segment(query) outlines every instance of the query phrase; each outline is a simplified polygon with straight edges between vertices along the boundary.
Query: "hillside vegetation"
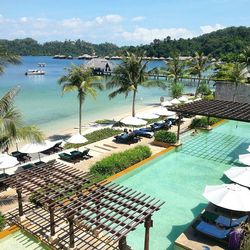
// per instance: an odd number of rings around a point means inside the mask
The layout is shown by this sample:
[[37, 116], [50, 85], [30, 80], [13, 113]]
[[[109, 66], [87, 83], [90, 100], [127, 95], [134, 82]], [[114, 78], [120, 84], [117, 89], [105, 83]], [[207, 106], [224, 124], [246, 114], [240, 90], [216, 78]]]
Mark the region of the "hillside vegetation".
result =
[[151, 43], [147, 45], [133, 46], [127, 46], [119, 47], [114, 44], [110, 43], [94, 44], [80, 40], [73, 41], [69, 40], [63, 41], [56, 41], [46, 42], [42, 44], [31, 38], [10, 40], [0, 40], [0, 46], [10, 52], [21, 56], [28, 55], [47, 55], [49, 56], [57, 54], [63, 54], [67, 55], [78, 56], [86, 53], [91, 54], [95, 53], [99, 56], [114, 55], [122, 55], [126, 51], [134, 52], [139, 51], [145, 51], [147, 56], [166, 57], [171, 56], [172, 52], [177, 52], [184, 56], [192, 55], [196, 51], [203, 51], [205, 55], [210, 54], [215, 57], [223, 57], [227, 55], [232, 56], [242, 51], [246, 46], [250, 44], [250, 27], [245, 27], [231, 27], [206, 34], [190, 39], [180, 39], [176, 40], [168, 37], [162, 40], [156, 39]]

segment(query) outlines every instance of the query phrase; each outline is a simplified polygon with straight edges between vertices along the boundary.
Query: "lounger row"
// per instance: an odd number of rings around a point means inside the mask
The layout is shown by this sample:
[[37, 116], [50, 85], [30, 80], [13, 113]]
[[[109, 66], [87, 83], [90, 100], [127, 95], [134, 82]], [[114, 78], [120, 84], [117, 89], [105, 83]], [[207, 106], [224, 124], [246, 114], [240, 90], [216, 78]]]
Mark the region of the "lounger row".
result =
[[124, 133], [120, 135], [115, 136], [114, 139], [115, 141], [119, 143], [123, 143], [128, 144], [136, 143], [141, 139], [133, 132], [129, 133]]
[[230, 218], [207, 211], [205, 211], [205, 212], [201, 214], [201, 220], [196, 220], [192, 226], [197, 232], [202, 233], [202, 234], [217, 240], [224, 243], [227, 243], [229, 235], [229, 234], [233, 229], [241, 224], [246, 222], [248, 219], [248, 215], [246, 215], [236, 219]]
[[81, 152], [82, 151], [75, 150], [69, 153], [60, 153], [59, 156], [60, 159], [65, 161], [74, 163], [78, 162], [83, 159], [87, 159], [91, 157], [89, 154], [90, 149], [85, 149], [85, 150]]

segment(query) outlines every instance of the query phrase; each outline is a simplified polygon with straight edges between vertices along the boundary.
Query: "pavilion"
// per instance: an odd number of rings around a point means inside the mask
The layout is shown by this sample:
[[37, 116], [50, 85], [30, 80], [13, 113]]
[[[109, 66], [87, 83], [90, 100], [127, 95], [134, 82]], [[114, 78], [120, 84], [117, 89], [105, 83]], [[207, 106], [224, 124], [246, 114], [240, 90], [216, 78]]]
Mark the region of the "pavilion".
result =
[[[145, 234], [144, 249], [149, 250], [149, 230], [153, 225], [152, 216], [154, 212], [158, 211], [164, 202], [151, 197], [147, 195], [117, 184], [106, 181], [98, 182], [94, 182], [95, 177], [69, 166], [59, 163], [55, 161], [51, 161], [42, 165], [33, 167], [15, 174], [5, 179], [5, 184], [12, 188], [16, 189], [18, 200], [18, 209], [9, 212], [6, 216], [7, 222], [11, 225], [16, 224], [21, 228], [35, 236], [54, 249], [119, 249], [123, 250], [127, 249], [126, 237], [128, 233], [136, 228], [139, 224], [144, 223], [145, 229]], [[23, 195], [27, 195], [34, 203], [23, 204]]]
[[187, 115], [199, 115], [208, 117], [208, 122], [211, 116], [217, 118], [233, 120], [245, 122], [250, 122], [250, 103], [242, 103], [230, 101], [218, 100], [199, 100], [201, 101], [196, 101], [189, 103], [177, 106], [169, 107], [168, 110], [173, 111], [177, 113], [178, 119], [177, 141], [181, 140], [180, 139], [180, 121], [183, 116]]

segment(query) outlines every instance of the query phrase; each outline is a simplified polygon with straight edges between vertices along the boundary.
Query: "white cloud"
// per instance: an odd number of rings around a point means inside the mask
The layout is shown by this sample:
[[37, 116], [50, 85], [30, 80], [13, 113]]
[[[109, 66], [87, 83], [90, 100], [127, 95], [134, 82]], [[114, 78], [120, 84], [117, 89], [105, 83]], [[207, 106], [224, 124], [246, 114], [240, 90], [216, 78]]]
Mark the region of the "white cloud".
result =
[[96, 17], [95, 20], [98, 24], [102, 24], [106, 22], [113, 23], [117, 23], [121, 22], [123, 18], [121, 17], [123, 16], [117, 15], [108, 15], [104, 16]]
[[139, 22], [146, 19], [145, 18], [144, 16], [135, 16], [137, 17], [133, 17], [132, 20], [134, 22]]
[[200, 28], [202, 32], [202, 34], [204, 34], [219, 30], [219, 29], [223, 29], [226, 27], [220, 24], [216, 24], [214, 25], [210, 25], [200, 26]]
[[163, 39], [169, 36], [176, 39], [181, 38], [189, 38], [194, 36], [194, 33], [187, 29], [183, 28], [170, 28], [154, 29], [150, 29], [139, 27], [137, 27], [134, 31], [130, 32], [126, 31], [122, 33], [122, 37], [128, 41], [136, 41], [145, 43], [150, 42], [151, 42], [155, 39]]

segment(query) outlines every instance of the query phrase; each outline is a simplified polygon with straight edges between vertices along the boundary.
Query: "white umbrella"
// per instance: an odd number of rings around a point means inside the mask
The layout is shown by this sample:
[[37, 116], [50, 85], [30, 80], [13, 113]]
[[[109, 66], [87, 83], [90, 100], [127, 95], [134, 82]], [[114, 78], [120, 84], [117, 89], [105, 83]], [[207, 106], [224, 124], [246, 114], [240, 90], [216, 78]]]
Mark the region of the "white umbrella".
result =
[[26, 153], [30, 154], [34, 153], [38, 153], [39, 161], [40, 159], [40, 155], [39, 153], [48, 149], [52, 148], [56, 143], [57, 142], [52, 142], [48, 140], [43, 141], [45, 142], [39, 143], [30, 143], [25, 145], [20, 149], [18, 150], [22, 153]]
[[248, 152], [250, 152], [250, 145], [247, 149]]
[[234, 182], [239, 184], [243, 186], [250, 187], [250, 167], [231, 167], [230, 169], [224, 172], [224, 173], [228, 178]]
[[190, 100], [186, 101], [186, 104], [194, 102], [192, 101], [194, 100]]
[[169, 111], [165, 108], [163, 107], [157, 107], [159, 108], [155, 108], [153, 111], [153, 113], [161, 116], [172, 116], [176, 114], [175, 112]]
[[244, 164], [246, 165], [250, 165], [250, 154], [241, 154], [243, 155], [239, 155], [239, 161]]
[[140, 113], [136, 115], [136, 117], [142, 119], [147, 119], [145, 120], [150, 119], [155, 119], [159, 118], [159, 115], [152, 113], [148, 113], [150, 112], [146, 113]]
[[199, 101], [203, 99], [199, 97], [199, 98], [194, 99], [194, 101]]
[[181, 102], [187, 102], [188, 100], [189, 99], [185, 96], [181, 96], [181, 97], [177, 99]]
[[173, 104], [169, 101], [165, 101], [161, 103], [161, 106], [165, 106], [164, 107], [168, 106], [172, 106]]
[[222, 185], [206, 186], [203, 196], [208, 200], [214, 204], [220, 207], [231, 210], [238, 211], [249, 212], [250, 210], [250, 191], [248, 188], [241, 186], [237, 184], [224, 184]]
[[87, 142], [88, 141], [83, 135], [79, 134], [76, 134], [72, 136], [67, 140], [68, 143], [77, 144], [83, 144]]
[[7, 154], [0, 154], [0, 169], [3, 169], [3, 172], [5, 172], [5, 169], [13, 167], [17, 165], [18, 163], [19, 165], [19, 163], [16, 157], [11, 156]]
[[129, 116], [119, 121], [122, 123], [127, 125], [136, 126], [140, 126], [148, 124], [146, 123], [148, 122], [144, 120], [136, 117]]
[[181, 104], [181, 100], [180, 102], [179, 100], [175, 98], [176, 99], [174, 99], [170, 102], [174, 105], [176, 105]]

